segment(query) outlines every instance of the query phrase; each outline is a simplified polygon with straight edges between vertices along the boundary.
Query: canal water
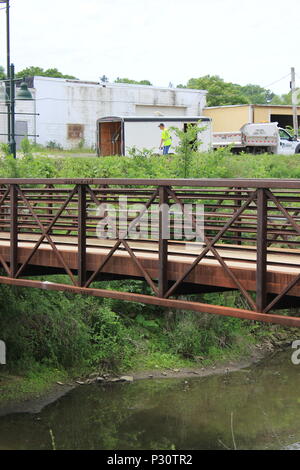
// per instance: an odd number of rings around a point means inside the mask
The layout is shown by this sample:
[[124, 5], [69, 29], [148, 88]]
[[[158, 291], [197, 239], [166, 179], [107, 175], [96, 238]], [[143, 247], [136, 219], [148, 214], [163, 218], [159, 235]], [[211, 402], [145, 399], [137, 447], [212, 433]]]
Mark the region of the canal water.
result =
[[78, 387], [54, 403], [46, 407], [38, 414], [13, 414], [0, 418], [0, 449], [78, 449], [135, 450], [148, 449], [152, 450], [233, 449], [300, 449], [300, 367], [291, 363], [291, 350], [280, 353], [260, 363], [233, 373], [198, 378], [146, 380], [129, 383], [100, 385], [96, 384]]

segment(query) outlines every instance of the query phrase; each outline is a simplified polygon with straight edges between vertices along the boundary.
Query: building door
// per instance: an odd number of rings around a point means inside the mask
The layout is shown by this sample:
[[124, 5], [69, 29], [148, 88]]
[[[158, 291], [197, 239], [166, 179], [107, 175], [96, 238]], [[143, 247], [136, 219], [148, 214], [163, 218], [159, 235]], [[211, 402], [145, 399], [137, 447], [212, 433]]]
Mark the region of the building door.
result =
[[122, 123], [119, 121], [115, 122], [99, 122], [99, 152], [100, 156], [121, 155], [122, 151], [121, 152], [122, 146], [121, 144], [122, 140]]
[[28, 136], [28, 122], [26, 121], [16, 121], [15, 126], [15, 130], [16, 138], [15, 136], [16, 146], [17, 150], [20, 150], [21, 146], [20, 144], [21, 144], [22, 139], [23, 139]]
[[[278, 122], [278, 126], [284, 128], [288, 127], [293, 127], [293, 115], [291, 114], [287, 115], [277, 114], [271, 114], [270, 121], [273, 122]], [[298, 116], [298, 128], [300, 124], [300, 116]]]

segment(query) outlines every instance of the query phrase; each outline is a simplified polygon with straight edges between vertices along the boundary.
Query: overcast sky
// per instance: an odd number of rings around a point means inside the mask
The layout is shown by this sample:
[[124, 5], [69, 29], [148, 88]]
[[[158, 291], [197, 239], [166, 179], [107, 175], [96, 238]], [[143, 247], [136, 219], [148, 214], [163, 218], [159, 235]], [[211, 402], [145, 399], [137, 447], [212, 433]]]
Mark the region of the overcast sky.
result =
[[[17, 71], [31, 65], [47, 68], [57, 67], [61, 72], [86, 80], [97, 80], [104, 74], [112, 81], [117, 77], [126, 77], [138, 80], [147, 79], [157, 86], [168, 86], [170, 81], [175, 85], [186, 82], [189, 78], [217, 74], [225, 80], [241, 84], [252, 83], [271, 88], [276, 94], [289, 92], [289, 72], [293, 65], [296, 69], [298, 83], [300, 86], [300, 61], [299, 32], [300, 0], [290, 0], [286, 3], [281, 0], [84, 0], [11, 0], [11, 55]], [[1, 64], [5, 67], [5, 11], [0, 9], [1, 45]]]

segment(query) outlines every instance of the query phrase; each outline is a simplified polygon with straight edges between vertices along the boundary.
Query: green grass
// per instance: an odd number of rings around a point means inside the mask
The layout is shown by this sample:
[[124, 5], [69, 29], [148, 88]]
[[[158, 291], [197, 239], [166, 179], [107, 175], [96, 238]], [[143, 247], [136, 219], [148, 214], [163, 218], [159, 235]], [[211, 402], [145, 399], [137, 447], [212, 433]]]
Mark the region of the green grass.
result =
[[[144, 158], [141, 153], [134, 157], [115, 156], [107, 157], [72, 157], [72, 151], [63, 151], [60, 158], [46, 157], [44, 151], [39, 154], [28, 153], [22, 158], [15, 160], [3, 154], [0, 158], [0, 177], [63, 178], [102, 178], [106, 177], [115, 178], [182, 178], [186, 172], [188, 178], [300, 178], [300, 159], [298, 155], [271, 155], [267, 154], [255, 155], [248, 155], [244, 154], [238, 155], [231, 154], [226, 148], [214, 152], [200, 153], [193, 154], [189, 160], [187, 169], [180, 155], [159, 156], [151, 155]], [[60, 152], [55, 150], [52, 155]]]
[[[259, 342], [281, 330], [279, 326], [258, 324], [237, 319], [164, 310], [158, 307], [70, 294], [4, 286], [0, 286], [0, 323], [1, 339], [7, 343], [8, 366], [1, 368], [3, 396], [10, 399], [43, 393], [56, 381], [64, 381], [70, 375], [86, 374], [92, 371], [120, 371], [207, 366], [218, 361], [222, 362], [247, 355], [255, 342]], [[234, 155], [223, 149], [216, 152], [193, 154], [185, 166], [181, 155], [144, 157], [142, 153], [132, 157], [72, 157], [72, 152], [64, 152], [65, 158], [47, 157], [43, 148], [38, 155], [33, 156], [32, 148], [24, 146], [24, 158], [14, 160], [3, 153], [0, 157], [0, 177], [61, 178], [180, 178], [185, 173], [191, 178], [300, 178], [300, 156], [256, 155]], [[238, 293], [230, 294], [206, 294], [198, 299], [201, 301], [240, 308], [241, 300]], [[145, 283], [134, 281], [117, 281], [100, 285], [102, 287], [146, 294], [150, 291]], [[48, 277], [48, 280], [68, 282], [66, 278]], [[53, 155], [62, 151], [52, 150]]]
[[188, 368], [197, 367], [197, 363], [193, 361], [183, 358], [179, 355], [169, 352], [170, 353], [157, 351], [153, 350], [155, 351], [150, 351], [143, 355], [135, 357], [132, 363], [132, 370], [136, 371], [151, 370], [157, 370], [177, 368]]
[[69, 380], [69, 375], [66, 371], [40, 366], [32, 367], [27, 374], [21, 375], [14, 375], [13, 373], [1, 372], [0, 377], [0, 405], [3, 406], [8, 403], [33, 399], [37, 398], [44, 395], [52, 390], [55, 383], [60, 382], [64, 383]]

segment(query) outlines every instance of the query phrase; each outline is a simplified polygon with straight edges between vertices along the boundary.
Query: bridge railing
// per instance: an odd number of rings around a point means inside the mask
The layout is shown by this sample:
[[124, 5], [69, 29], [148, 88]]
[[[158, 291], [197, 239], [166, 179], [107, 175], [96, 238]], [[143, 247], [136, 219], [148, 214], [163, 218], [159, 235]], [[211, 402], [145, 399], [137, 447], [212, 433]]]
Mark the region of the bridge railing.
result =
[[[274, 315], [268, 313], [281, 303], [287, 295], [300, 296], [299, 284], [300, 276], [294, 264], [294, 274], [281, 289], [270, 297], [268, 277], [268, 270], [280, 268], [280, 263], [272, 256], [281, 253], [297, 253], [300, 241], [300, 180], [197, 179], [193, 180], [99, 179], [0, 179], [0, 240], [3, 245], [0, 251], [0, 262], [6, 275], [1, 277], [1, 282], [22, 280], [22, 286], [34, 281], [23, 280], [40, 247], [47, 245], [71, 281], [71, 291], [82, 293], [102, 291], [92, 287], [95, 281], [103, 279], [111, 259], [122, 251], [126, 253], [140, 275], [151, 287], [152, 294], [143, 299], [133, 294], [127, 300], [135, 300], [166, 305], [178, 305], [173, 298], [188, 289], [195, 270], [204, 262], [217, 262], [227, 280], [224, 284], [240, 292], [247, 305], [247, 310], [234, 309], [228, 314], [266, 321], [274, 321]], [[87, 252], [95, 243], [107, 251], [93, 271], [87, 266]], [[175, 278], [170, 271], [169, 260], [176, 254], [190, 258]], [[242, 275], [238, 275], [234, 267], [239, 261], [246, 271], [255, 265], [255, 285], [246, 283]], [[59, 247], [77, 247], [77, 267], [73, 266]], [[153, 255], [156, 265], [155, 270], [149, 271], [139, 255], [142, 251]], [[184, 301], [185, 308], [198, 309], [211, 309], [212, 313], [223, 313], [206, 304], [192, 302]], [[296, 324], [299, 319], [282, 316], [282, 322]], [[30, 245], [24, 258], [19, 248]], [[119, 298], [124, 298], [124, 293], [119, 293]], [[129, 268], [128, 277], [132, 275]]]

